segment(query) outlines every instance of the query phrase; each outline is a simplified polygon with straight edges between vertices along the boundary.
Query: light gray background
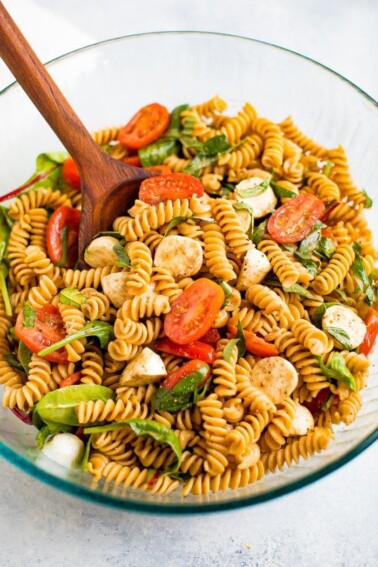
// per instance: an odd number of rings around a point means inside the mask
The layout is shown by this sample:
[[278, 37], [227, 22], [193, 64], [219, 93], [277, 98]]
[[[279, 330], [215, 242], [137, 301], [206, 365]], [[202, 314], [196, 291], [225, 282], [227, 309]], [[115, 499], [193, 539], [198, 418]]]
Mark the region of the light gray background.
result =
[[[167, 567], [245, 567], [303, 567], [368, 567], [378, 565], [378, 489], [378, 450], [376, 445], [337, 472], [311, 486], [271, 502], [242, 510], [201, 516], [175, 517], [140, 515], [116, 511], [70, 497], [34, 480], [4, 461], [0, 461], [0, 565], [5, 567], [36, 566], [113, 566], [146, 567], [160, 565]], [[374, 97], [378, 98], [377, 47], [378, 1], [372, 0], [138, 0], [5, 0], [5, 4], [43, 61], [80, 46], [110, 37], [147, 31], [192, 29], [233, 33], [268, 41], [295, 50], [315, 59], [344, 75]], [[13, 79], [0, 61], [0, 89]]]

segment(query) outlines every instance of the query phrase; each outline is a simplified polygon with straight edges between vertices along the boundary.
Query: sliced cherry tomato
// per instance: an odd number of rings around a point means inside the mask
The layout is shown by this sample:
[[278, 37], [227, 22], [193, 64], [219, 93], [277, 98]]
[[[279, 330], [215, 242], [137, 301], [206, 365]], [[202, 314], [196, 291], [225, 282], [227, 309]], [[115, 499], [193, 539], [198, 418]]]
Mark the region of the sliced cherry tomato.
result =
[[52, 262], [62, 267], [72, 267], [76, 264], [78, 257], [78, 238], [80, 222], [80, 211], [68, 206], [61, 206], [52, 214], [47, 225], [46, 240], [47, 252]]
[[157, 103], [152, 103], [141, 108], [121, 130], [118, 136], [118, 141], [123, 145], [131, 149], [140, 149], [150, 144], [159, 138], [169, 126], [170, 118], [170, 114], [167, 108]]
[[74, 385], [80, 381], [82, 373], [80, 372], [82, 371], [79, 371], [75, 373], [66, 377], [66, 378], [62, 380], [59, 387], [61, 388]]
[[[267, 342], [263, 339], [259, 337], [252, 332], [248, 331], [243, 331], [244, 337], [245, 337], [246, 349], [249, 353], [255, 354], [257, 356], [264, 357], [277, 356], [279, 353], [278, 349], [272, 344]], [[228, 325], [228, 330], [233, 337], [235, 337], [237, 333], [237, 327], [232, 325]]]
[[70, 185], [76, 189], [80, 190], [81, 186], [81, 181], [79, 172], [77, 167], [74, 161], [70, 156], [63, 162], [62, 175], [63, 181]]
[[[46, 347], [57, 342], [66, 336], [63, 320], [57, 307], [49, 305], [35, 311], [35, 319], [33, 327], [25, 327], [23, 309], [18, 315], [15, 327], [15, 334], [32, 352], [37, 353]], [[66, 351], [62, 348], [44, 357], [47, 361], [66, 364], [68, 361]]]
[[189, 198], [196, 194], [199, 197], [204, 194], [204, 188], [201, 182], [196, 178], [189, 174], [183, 173], [172, 173], [168, 175], [162, 175], [145, 179], [141, 184], [139, 191], [139, 199], [151, 205], [156, 205], [167, 200], [171, 200]]
[[320, 220], [325, 223], [327, 222], [330, 214], [340, 203], [339, 201], [336, 201], [331, 204], [322, 216]]
[[305, 238], [310, 233], [313, 226], [324, 214], [325, 208], [324, 203], [312, 194], [304, 193], [291, 199], [286, 203], [278, 208], [269, 219], [267, 227], [269, 233], [276, 242], [286, 244], [298, 242]]
[[186, 345], [199, 339], [212, 327], [218, 313], [221, 308], [225, 298], [224, 293], [220, 286], [213, 281], [206, 278], [200, 278], [194, 282], [172, 303], [171, 310], [165, 317], [164, 326], [165, 334], [174, 342], [182, 345]]
[[142, 165], [138, 155], [134, 155], [136, 156], [129, 156], [122, 159], [122, 162], [136, 167], [141, 167]]
[[203, 342], [195, 341], [188, 344], [182, 345], [175, 343], [169, 339], [165, 338], [156, 343], [155, 346], [158, 351], [176, 355], [182, 357], [192, 359], [198, 359], [211, 364], [214, 362], [216, 356], [215, 349], [211, 346]]
[[204, 343], [208, 344], [215, 348], [217, 344], [221, 337], [219, 332], [216, 328], [212, 328], [204, 334], [201, 338], [201, 342]]
[[165, 175], [170, 175], [172, 172], [170, 168], [168, 166], [164, 165], [156, 165], [154, 166], [148, 166], [143, 169], [145, 169], [149, 171], [155, 172], [162, 176]]
[[372, 308], [369, 308], [368, 312], [365, 318], [365, 322], [367, 329], [365, 336], [363, 341], [359, 347], [358, 352], [367, 356], [370, 354], [374, 347], [375, 342], [378, 335], [378, 312]]
[[201, 360], [192, 360], [170, 374], [167, 377], [161, 385], [161, 387], [171, 390], [182, 380], [191, 374], [201, 372], [204, 374], [204, 378], [198, 387], [202, 387], [206, 382], [211, 375], [211, 369]]
[[[331, 393], [328, 388], [323, 388], [325, 389], [320, 390], [316, 397], [312, 398], [310, 402], [304, 401], [302, 403], [312, 414], [314, 416], [318, 415], [322, 410], [323, 407], [327, 402]], [[339, 404], [339, 396], [334, 396], [330, 405], [331, 406]]]

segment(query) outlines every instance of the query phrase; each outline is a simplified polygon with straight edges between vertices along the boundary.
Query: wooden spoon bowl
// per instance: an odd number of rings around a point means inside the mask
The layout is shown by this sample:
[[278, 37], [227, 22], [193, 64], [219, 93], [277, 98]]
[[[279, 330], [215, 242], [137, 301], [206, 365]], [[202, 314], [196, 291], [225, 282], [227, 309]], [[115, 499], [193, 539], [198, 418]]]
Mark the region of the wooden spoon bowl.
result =
[[106, 154], [96, 143], [51, 77], [1, 2], [0, 3], [0, 55], [16, 79], [68, 151], [78, 167], [81, 179], [82, 203], [82, 210], [79, 239], [79, 258], [82, 266], [85, 248], [98, 232], [109, 229], [115, 218], [126, 211], [135, 200], [141, 181], [156, 174], [123, 163]]

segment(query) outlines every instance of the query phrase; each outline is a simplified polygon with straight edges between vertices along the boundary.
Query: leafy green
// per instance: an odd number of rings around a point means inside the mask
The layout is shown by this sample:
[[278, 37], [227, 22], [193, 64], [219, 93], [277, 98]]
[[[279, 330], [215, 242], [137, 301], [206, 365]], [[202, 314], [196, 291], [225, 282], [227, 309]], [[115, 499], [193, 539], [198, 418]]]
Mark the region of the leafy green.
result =
[[92, 441], [92, 435], [89, 435], [88, 439], [86, 444], [84, 453], [83, 458], [80, 465], [82, 470], [86, 471], [88, 468], [88, 463], [90, 452]]
[[155, 391], [151, 399], [152, 407], [156, 410], [164, 410], [174, 413], [180, 410], [186, 409], [192, 406], [195, 398], [198, 393], [199, 387], [203, 382], [208, 374], [210, 369], [209, 365], [204, 362], [202, 366], [181, 380], [171, 389], [160, 387]]
[[317, 250], [320, 255], [321, 256], [326, 258], [327, 259], [331, 259], [336, 249], [336, 246], [333, 241], [329, 238], [324, 236], [320, 236], [320, 237]]
[[105, 348], [114, 337], [114, 332], [113, 325], [99, 320], [88, 322], [83, 328], [76, 332], [47, 347], [39, 352], [39, 356], [43, 357], [55, 351], [76, 340], [88, 337], [95, 337], [99, 340], [101, 348]]
[[130, 427], [137, 435], [151, 438], [158, 442], [158, 443], [170, 446], [176, 456], [176, 460], [170, 467], [166, 469], [166, 473], [168, 474], [176, 472], [180, 468], [182, 457], [182, 450], [178, 439], [172, 430], [166, 426], [153, 420], [143, 419], [130, 419], [123, 422], [118, 422], [103, 426], [88, 427], [83, 430], [85, 434], [99, 433], [111, 431], [125, 427]]
[[365, 196], [365, 199], [364, 208], [370, 209], [373, 205], [373, 199], [369, 196], [365, 190], [362, 190], [363, 195]]
[[118, 239], [121, 243], [125, 243], [125, 239], [123, 235], [120, 233], [116, 231], [104, 231], [97, 233], [92, 240], [92, 241], [99, 237], [104, 236], [109, 236]]
[[330, 392], [327, 400], [323, 405], [320, 410], [324, 412], [327, 411], [330, 407], [334, 398], [334, 394], [331, 393]]
[[291, 293], [295, 293], [303, 297], [310, 299], [315, 299], [315, 298], [309, 291], [299, 284], [293, 284], [292, 286], [282, 287], [283, 291], [286, 292]]
[[221, 186], [221, 189], [220, 193], [222, 197], [229, 195], [234, 192], [235, 188], [235, 186], [231, 183], [226, 182]]
[[65, 288], [60, 291], [59, 298], [60, 303], [73, 306], [81, 308], [79, 307], [88, 300], [87, 298], [81, 293], [79, 289], [75, 288]]
[[33, 424], [35, 419], [39, 420], [48, 425], [55, 424], [71, 426], [80, 426], [75, 410], [79, 407], [80, 402], [97, 401], [99, 400], [105, 402], [111, 399], [114, 400], [115, 396], [113, 390], [104, 386], [89, 384], [81, 384], [79, 385], [69, 386], [52, 391], [46, 394], [35, 406], [33, 412]]
[[207, 217], [192, 216], [188, 217], [182, 216], [177, 216], [179, 217], [174, 217], [168, 225], [164, 234], [165, 237], [169, 232], [171, 230], [176, 226], [182, 222], [184, 222], [190, 220], [197, 222], [201, 222], [202, 221], [208, 223], [214, 223], [215, 221], [214, 219]]
[[36, 311], [30, 306], [26, 303], [24, 303], [23, 308], [23, 326], [27, 328], [33, 328], [35, 324]]
[[261, 223], [254, 229], [253, 238], [253, 242], [257, 247], [259, 243], [260, 243], [264, 236], [267, 230], [267, 220], [265, 220], [265, 221]]
[[61, 258], [58, 263], [57, 261], [55, 264], [56, 266], [61, 267], [67, 267], [68, 257], [68, 241], [69, 225], [66, 225], [62, 230], [61, 234], [62, 244], [62, 254]]
[[224, 293], [225, 298], [223, 303], [222, 308], [228, 305], [228, 298], [232, 295], [233, 291], [233, 289], [228, 283], [223, 280], [221, 280], [220, 279], [219, 284], [222, 289]]
[[179, 145], [176, 139], [164, 137], [149, 145], [139, 150], [138, 153], [142, 166], [145, 167], [159, 165], [161, 165], [167, 157], [173, 154], [177, 154], [179, 150]]
[[352, 374], [347, 367], [345, 360], [340, 353], [334, 353], [331, 360], [328, 364], [324, 364], [320, 357], [315, 357], [318, 359], [322, 373], [327, 377], [331, 379], [339, 381], [346, 384], [351, 390], [356, 391], [356, 387], [355, 380]]
[[118, 260], [116, 264], [116, 266], [121, 267], [131, 267], [130, 258], [129, 256], [122, 245], [121, 242], [119, 242], [113, 246], [113, 249], [117, 256]]
[[183, 171], [183, 172], [198, 176], [201, 169], [215, 163], [222, 154], [231, 150], [232, 148], [225, 135], [221, 134], [213, 137], [208, 140], [201, 145], [197, 141], [196, 146], [198, 153]]
[[246, 351], [246, 343], [243, 328], [239, 320], [237, 326], [237, 332], [235, 337], [228, 342], [224, 348], [223, 352], [223, 356], [226, 362], [230, 362], [234, 346], [236, 345], [238, 349], [238, 358], [243, 357]]
[[365, 300], [370, 306], [374, 301], [374, 291], [372, 278], [368, 278], [365, 268], [361, 254], [360, 255], [361, 247], [357, 243], [353, 243], [352, 246], [354, 250], [355, 254], [355, 258], [351, 266], [353, 276], [358, 286], [359, 290], [365, 293]]
[[344, 349], [349, 350], [353, 349], [353, 348], [350, 342], [350, 337], [347, 332], [340, 328], [331, 326], [326, 328], [327, 333], [337, 340], [342, 346]]
[[12, 307], [7, 284], [8, 266], [5, 258], [8, 244], [9, 236], [14, 222], [11, 220], [5, 207], [0, 206], [0, 294], [3, 298], [6, 316], [12, 316]]
[[297, 193], [296, 193], [285, 188], [279, 185], [279, 181], [278, 184], [271, 180], [270, 184], [276, 197], [281, 199], [286, 198], [293, 198], [297, 196]]
[[48, 421], [47, 423], [40, 428], [35, 440], [38, 449], [42, 450], [48, 437], [49, 437], [58, 433], [71, 432], [73, 428], [69, 425], [61, 424]]
[[302, 264], [308, 271], [312, 276], [316, 277], [319, 271], [321, 264], [322, 263], [313, 260], [302, 258], [300, 260]]
[[20, 361], [21, 365], [23, 369], [28, 375], [29, 371], [29, 365], [33, 354], [31, 350], [22, 341], [19, 342], [18, 351], [18, 357]]
[[317, 249], [321, 235], [320, 230], [326, 226], [318, 220], [314, 225], [311, 231], [307, 237], [301, 241], [299, 248], [294, 254], [297, 258], [302, 259], [311, 259], [313, 252]]
[[8, 317], [12, 316], [12, 307], [8, 288], [7, 283], [8, 268], [4, 261], [0, 263], [0, 293], [2, 297], [4, 302], [5, 312]]
[[317, 327], [321, 327], [321, 322], [324, 315], [328, 307], [334, 306], [335, 305], [339, 305], [339, 303], [337, 302], [325, 302], [315, 309], [315, 310], [312, 315], [312, 321]]
[[34, 190], [40, 187], [51, 187], [52, 189], [56, 189], [62, 186], [61, 172], [63, 164], [68, 155], [66, 152], [52, 152], [50, 153], [43, 153], [39, 155], [36, 160], [36, 168], [34, 173], [26, 182], [23, 186], [24, 189]]
[[165, 132], [164, 137], [179, 137], [181, 133], [181, 114], [189, 108], [189, 104], [182, 104], [172, 110], [170, 118], [170, 123], [167, 131]]
[[337, 288], [332, 292], [340, 296], [343, 301], [349, 305], [353, 304], [353, 300], [347, 297], [346, 293], [344, 290]]
[[334, 166], [334, 164], [332, 161], [328, 160], [327, 161], [324, 168], [323, 173], [326, 177], [330, 177], [329, 176], [331, 172], [331, 170]]
[[271, 177], [270, 176], [265, 179], [258, 185], [250, 188], [242, 189], [238, 188], [238, 185], [235, 189], [235, 192], [238, 196], [242, 198], [246, 198], [255, 197], [263, 193], [267, 190], [269, 186], [271, 181]]
[[251, 220], [250, 219], [250, 224], [249, 228], [247, 232], [247, 236], [252, 240], [253, 239], [254, 225], [254, 211], [252, 206], [247, 203], [243, 202], [237, 202], [233, 204], [233, 206], [236, 210], [246, 210], [249, 212]]
[[230, 362], [232, 353], [235, 346], [239, 344], [240, 340], [239, 338], [232, 338], [234, 339], [230, 339], [224, 348], [223, 353], [223, 358], [227, 361], [225, 362]]
[[3, 355], [3, 356], [5, 360], [6, 360], [8, 364], [17, 370], [24, 371], [24, 369], [22, 365], [16, 357], [15, 354], [16, 353], [8, 352]]

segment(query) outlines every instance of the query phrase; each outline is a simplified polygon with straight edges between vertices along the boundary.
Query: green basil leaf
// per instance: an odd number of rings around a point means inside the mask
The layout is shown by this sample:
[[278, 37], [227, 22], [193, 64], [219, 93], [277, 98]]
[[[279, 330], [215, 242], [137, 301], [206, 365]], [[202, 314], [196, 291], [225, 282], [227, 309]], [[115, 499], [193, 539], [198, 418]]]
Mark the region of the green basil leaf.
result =
[[355, 254], [355, 258], [351, 266], [353, 276], [360, 291], [364, 292], [366, 295], [367, 304], [371, 304], [374, 300], [374, 290], [372, 286], [372, 283], [367, 275], [360, 252], [361, 252], [361, 246], [356, 242], [352, 244]]
[[110, 431], [125, 427], [130, 427], [137, 435], [151, 438], [158, 442], [158, 443], [170, 446], [176, 456], [176, 462], [171, 465], [166, 471], [168, 474], [176, 472], [180, 468], [182, 457], [182, 450], [178, 439], [172, 430], [166, 426], [155, 421], [146, 419], [130, 419], [123, 422], [114, 423], [104, 426], [89, 427], [84, 429], [84, 433], [87, 434], [98, 433]]
[[238, 188], [238, 185], [235, 189], [235, 192], [238, 196], [242, 198], [246, 198], [255, 197], [263, 193], [267, 190], [269, 186], [271, 181], [271, 177], [267, 177], [267, 178], [263, 180], [260, 184], [254, 187], [250, 188], [242, 189]]
[[75, 410], [81, 402], [95, 401], [99, 400], [105, 402], [111, 399], [115, 400], [115, 393], [109, 388], [101, 385], [83, 384], [78, 385], [68, 386], [48, 393], [38, 402], [34, 409], [33, 418], [34, 420], [34, 413], [38, 414], [39, 419], [48, 425], [52, 423], [61, 425], [80, 426]]
[[181, 128], [181, 114], [189, 108], [189, 104], [183, 104], [174, 108], [171, 113], [170, 118], [170, 123], [167, 131], [165, 132], [164, 137], [179, 137]]
[[191, 161], [182, 171], [185, 173], [191, 174], [195, 177], [199, 177], [200, 171], [205, 168], [216, 163], [218, 159], [218, 156], [202, 156], [198, 153]]
[[202, 152], [204, 155], [211, 156], [218, 155], [229, 151], [233, 148], [224, 134], [220, 134], [213, 137], [207, 140], [203, 145]]
[[347, 296], [344, 290], [336, 288], [333, 292], [340, 296], [343, 301], [349, 305], [351, 305], [353, 304], [353, 300], [347, 297]]
[[244, 355], [246, 351], [246, 342], [243, 328], [241, 323], [238, 319], [236, 338], [240, 339], [239, 340], [238, 347], [238, 352], [239, 358], [244, 356]]
[[38, 450], [42, 450], [44, 446], [47, 439], [51, 436], [57, 433], [70, 432], [72, 431], [72, 427], [69, 425], [60, 424], [52, 422], [48, 422], [40, 428], [35, 440]]
[[328, 334], [338, 341], [342, 346], [344, 348], [347, 350], [352, 350], [353, 348], [350, 342], [350, 337], [348, 333], [342, 329], [337, 327], [330, 326], [325, 329]]
[[82, 470], [87, 471], [88, 467], [88, 463], [92, 441], [92, 436], [91, 434], [88, 438], [85, 448], [85, 452], [84, 453], [83, 458], [80, 465]]
[[246, 210], [249, 212], [251, 220], [250, 219], [250, 224], [249, 228], [247, 232], [247, 235], [251, 241], [253, 239], [254, 225], [254, 211], [252, 206], [247, 203], [243, 202], [237, 202], [233, 204], [233, 206], [236, 210]]
[[149, 145], [145, 147], [138, 150], [138, 154], [143, 167], [154, 166], [163, 164], [164, 160], [168, 157], [173, 154], [178, 154], [179, 150], [179, 145], [176, 139], [170, 137], [161, 138]]
[[18, 351], [18, 357], [22, 366], [23, 369], [28, 375], [29, 371], [29, 365], [33, 354], [31, 350], [22, 341], [19, 342]]
[[356, 387], [355, 380], [352, 374], [347, 367], [345, 360], [341, 354], [335, 353], [332, 357], [331, 361], [327, 364], [324, 364], [320, 357], [315, 357], [318, 359], [322, 373], [327, 377], [331, 379], [339, 381], [346, 384], [351, 390], [356, 391]]
[[369, 196], [365, 190], [362, 190], [362, 192], [365, 197], [365, 199], [364, 208], [368, 208], [366, 209], [372, 208], [373, 204], [373, 199]]
[[232, 148], [225, 135], [221, 134], [213, 137], [208, 140], [199, 147], [199, 152], [188, 165], [183, 170], [183, 172], [198, 176], [201, 169], [217, 162], [220, 155], [231, 150]]
[[253, 242], [256, 246], [257, 247], [259, 243], [260, 243], [267, 231], [267, 220], [258, 225], [258, 227], [254, 229], [253, 238]]
[[287, 198], [293, 198], [297, 196], [297, 193], [296, 193], [285, 188], [279, 185], [279, 182], [275, 183], [274, 181], [271, 181], [270, 184], [276, 197], [280, 199]]
[[205, 379], [210, 370], [210, 366], [204, 362], [202, 366], [198, 369], [187, 376], [178, 382], [174, 387], [172, 391], [179, 394], [184, 394], [188, 393], [192, 394]]
[[309, 291], [299, 284], [293, 284], [292, 286], [286, 287], [282, 287], [283, 291], [286, 292], [291, 293], [295, 293], [303, 297], [310, 299], [315, 299], [315, 297]]
[[227, 361], [225, 362], [230, 362], [232, 353], [235, 346], [239, 344], [240, 340], [239, 338], [234, 338], [230, 340], [229, 340], [223, 350], [223, 358]]
[[193, 400], [193, 404], [195, 404], [205, 398], [210, 388], [211, 382], [211, 378], [209, 378], [202, 387], [194, 391]]
[[323, 175], [327, 177], [329, 177], [330, 174], [333, 167], [334, 167], [334, 163], [332, 161], [328, 160], [327, 159], [325, 166], [324, 165]]
[[30, 306], [26, 303], [24, 303], [23, 308], [23, 327], [29, 328], [33, 328], [35, 324], [36, 311]]
[[[10, 297], [8, 286], [7, 284], [8, 268], [3, 260], [0, 264], [0, 294], [3, 299], [5, 310], [6, 316], [11, 317], [13, 312]], [[4, 253], [5, 246], [3, 251]]]
[[55, 351], [76, 340], [92, 336], [97, 338], [99, 340], [101, 348], [105, 348], [114, 337], [114, 326], [102, 321], [95, 320], [87, 324], [81, 329], [73, 334], [69, 335], [39, 352], [39, 356], [43, 357]]
[[177, 216], [179, 217], [174, 217], [168, 225], [164, 234], [164, 236], [167, 236], [168, 232], [174, 228], [176, 226], [182, 222], [184, 222], [190, 220], [197, 222], [201, 222], [202, 221], [208, 223], [215, 223], [215, 220], [211, 218], [207, 217], [192, 216], [188, 217], [182, 216]]
[[301, 241], [299, 248], [295, 254], [295, 256], [299, 258], [310, 259], [314, 251], [317, 249], [321, 235], [320, 232], [321, 227], [316, 223], [312, 230], [306, 238]]
[[17, 370], [24, 372], [24, 368], [17, 358], [16, 359], [15, 353], [10, 352], [6, 352], [3, 356], [7, 363], [11, 366]]
[[122, 243], [124, 244], [125, 243], [125, 239], [123, 235], [120, 233], [116, 231], [103, 231], [98, 233], [93, 237], [92, 241], [99, 237], [104, 236], [109, 236], [117, 239]]
[[81, 293], [79, 289], [75, 288], [65, 288], [60, 291], [59, 298], [60, 303], [73, 306], [80, 308], [81, 305], [87, 301], [87, 298]]
[[196, 393], [200, 384], [204, 381], [210, 369], [209, 365], [204, 362], [202, 366], [197, 370], [191, 373], [175, 385], [173, 389], [169, 389], [164, 387], [159, 387], [154, 393], [151, 399], [151, 405], [156, 410], [164, 410], [172, 413], [189, 408], [193, 405]]
[[9, 218], [8, 211], [4, 206], [0, 206], [0, 261], [3, 260], [6, 250], [8, 243], [10, 233], [13, 225], [13, 221]]
[[116, 264], [119, 267], [131, 267], [130, 258], [126, 251], [124, 249], [121, 243], [119, 242], [113, 246], [113, 249], [117, 256], [118, 260]]
[[228, 298], [232, 295], [233, 291], [233, 288], [226, 282], [222, 280], [221, 280], [218, 282], [224, 293], [225, 298], [223, 304], [222, 303], [222, 308], [228, 305]]
[[234, 192], [236, 186], [231, 183], [227, 183], [226, 181], [221, 187], [220, 194], [222, 197], [227, 196]]
[[[316, 277], [320, 269], [321, 264], [322, 263], [311, 260], [303, 258], [298, 258], [299, 260], [302, 264], [312, 276]], [[293, 254], [296, 256], [296, 253]]]
[[321, 328], [321, 322], [327, 308], [336, 305], [341, 305], [337, 302], [325, 302], [315, 309], [311, 318], [313, 323], [318, 327]]
[[334, 243], [330, 238], [323, 236], [321, 236], [319, 240], [318, 250], [319, 254], [327, 259], [331, 259], [336, 249], [336, 245]]
[[327, 411], [330, 407], [334, 398], [334, 394], [330, 393], [327, 400], [323, 405], [320, 410], [324, 412]]

